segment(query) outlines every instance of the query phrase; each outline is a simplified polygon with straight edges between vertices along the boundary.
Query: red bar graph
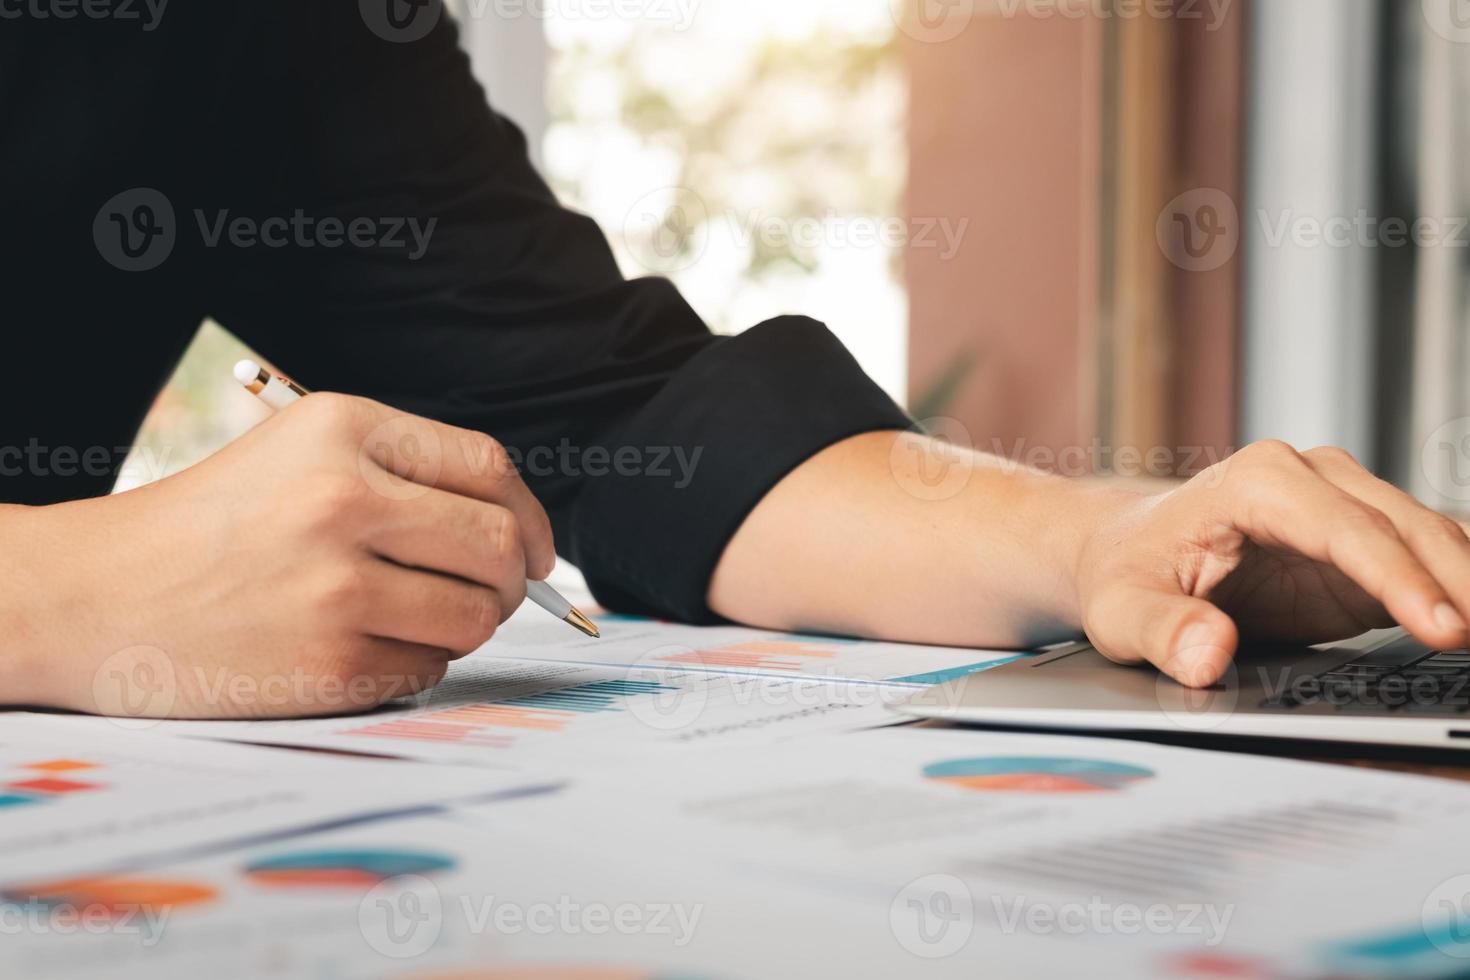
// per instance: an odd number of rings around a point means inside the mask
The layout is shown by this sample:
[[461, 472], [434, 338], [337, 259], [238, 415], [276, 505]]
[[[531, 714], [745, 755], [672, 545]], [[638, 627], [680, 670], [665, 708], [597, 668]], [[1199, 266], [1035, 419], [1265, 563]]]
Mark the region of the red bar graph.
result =
[[791, 671], [800, 671], [814, 660], [829, 660], [838, 656], [834, 649], [799, 640], [764, 640], [743, 642], [724, 647], [705, 650], [695, 650], [654, 658], [663, 662], [710, 667], [723, 667]]

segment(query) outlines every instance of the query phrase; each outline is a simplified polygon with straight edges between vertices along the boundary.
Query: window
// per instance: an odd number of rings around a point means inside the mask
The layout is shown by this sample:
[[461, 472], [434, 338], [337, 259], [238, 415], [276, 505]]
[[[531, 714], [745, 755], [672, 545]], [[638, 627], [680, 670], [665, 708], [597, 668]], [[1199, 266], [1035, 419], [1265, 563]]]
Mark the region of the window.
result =
[[[489, 86], [492, 103], [522, 124], [537, 144], [532, 151], [562, 201], [594, 217], [608, 236], [627, 276], [669, 275], [714, 330], [735, 332], [782, 313], [803, 313], [826, 321], [883, 387], [902, 400], [905, 386], [906, 308], [900, 265], [906, 226], [897, 218], [905, 175], [905, 86], [888, 0], [624, 0], [618, 4], [554, 0], [499, 5], [483, 0], [453, 3], [478, 74]], [[205, 324], [147, 421], [118, 489], [151, 481], [195, 463], [259, 419], [263, 411], [231, 381], [230, 367], [247, 349], [217, 325]]]

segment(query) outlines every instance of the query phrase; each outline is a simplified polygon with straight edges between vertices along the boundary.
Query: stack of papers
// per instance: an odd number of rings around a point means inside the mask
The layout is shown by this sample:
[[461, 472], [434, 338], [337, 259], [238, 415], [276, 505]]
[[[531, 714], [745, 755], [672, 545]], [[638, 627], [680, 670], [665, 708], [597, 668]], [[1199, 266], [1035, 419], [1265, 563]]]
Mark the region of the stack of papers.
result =
[[1453, 976], [1470, 966], [1470, 871], [1454, 843], [1470, 815], [1470, 787], [1428, 778], [1100, 739], [991, 733], [904, 724], [887, 706], [923, 685], [983, 671], [1015, 655], [599, 617], [606, 638], [592, 642], [527, 608], [487, 648], [456, 664], [440, 689], [360, 717], [279, 722], [165, 722], [133, 732], [107, 719], [0, 714], [0, 963], [7, 977], [55, 977], [574, 978], [1212, 977]]

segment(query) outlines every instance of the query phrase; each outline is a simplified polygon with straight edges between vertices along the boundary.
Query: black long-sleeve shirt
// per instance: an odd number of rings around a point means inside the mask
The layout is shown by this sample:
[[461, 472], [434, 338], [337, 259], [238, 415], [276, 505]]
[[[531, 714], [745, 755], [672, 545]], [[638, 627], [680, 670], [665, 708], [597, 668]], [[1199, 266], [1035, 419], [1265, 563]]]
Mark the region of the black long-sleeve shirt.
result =
[[908, 421], [821, 324], [799, 316], [771, 320], [733, 338], [716, 338], [665, 279], [624, 280], [594, 223], [560, 206], [528, 162], [523, 135], [490, 108], [456, 43], [454, 26], [433, 6], [386, 0], [200, 0], [11, 4], [0, 1], [0, 318], [6, 365], [0, 384], [0, 501], [41, 504], [106, 493], [141, 418], [203, 318], [212, 317], [311, 388], [364, 394], [400, 408], [490, 433], [509, 447], [552, 518], [560, 551], [579, 566], [604, 604], [695, 621], [710, 619], [704, 593], [719, 554], [746, 514], [783, 475], [826, 445], [864, 431], [905, 427]]

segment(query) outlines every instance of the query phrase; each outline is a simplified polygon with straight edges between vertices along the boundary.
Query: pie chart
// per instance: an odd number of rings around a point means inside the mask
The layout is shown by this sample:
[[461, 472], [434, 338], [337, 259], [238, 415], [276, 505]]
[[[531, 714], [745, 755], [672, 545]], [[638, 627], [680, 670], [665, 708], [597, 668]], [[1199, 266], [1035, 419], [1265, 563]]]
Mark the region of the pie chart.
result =
[[663, 975], [652, 975], [638, 970], [592, 966], [563, 966], [535, 964], [537, 965], [510, 966], [451, 973], [416, 974], [403, 980], [664, 980]]
[[1101, 760], [1058, 757], [1019, 757], [979, 757], [948, 760], [927, 765], [923, 771], [925, 777], [969, 790], [989, 792], [1034, 793], [1082, 793], [1117, 792], [1155, 775], [1152, 770], [1128, 764]]
[[215, 888], [193, 881], [121, 876], [72, 879], [4, 890], [0, 897], [12, 904], [60, 908], [108, 919], [128, 917], [142, 911], [152, 913], [211, 902], [218, 896]]
[[246, 867], [246, 877], [256, 884], [290, 888], [369, 888], [385, 880], [408, 874], [422, 875], [452, 869], [454, 861], [446, 856], [429, 852], [360, 849], [356, 850], [315, 850], [290, 853], [254, 862]]

